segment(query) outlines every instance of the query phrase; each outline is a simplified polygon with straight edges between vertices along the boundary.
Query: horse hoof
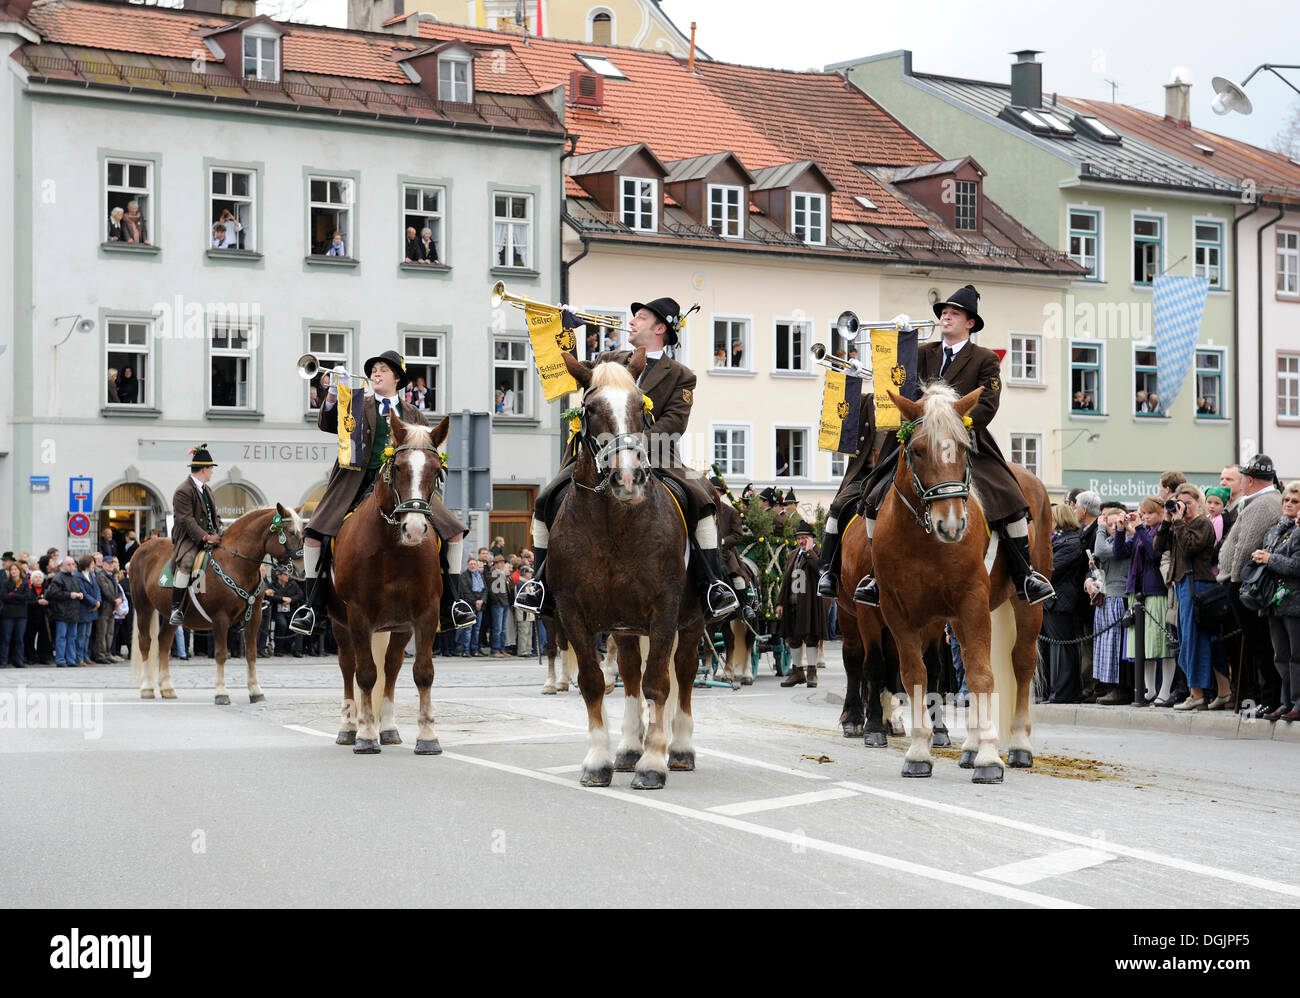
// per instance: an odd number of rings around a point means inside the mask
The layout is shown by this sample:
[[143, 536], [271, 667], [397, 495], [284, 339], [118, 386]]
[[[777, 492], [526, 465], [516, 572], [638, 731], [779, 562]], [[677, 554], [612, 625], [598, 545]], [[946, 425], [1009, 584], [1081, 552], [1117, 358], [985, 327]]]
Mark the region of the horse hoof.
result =
[[401, 744], [402, 742], [399, 732], [395, 729], [390, 729], [380, 731], [380, 744], [384, 745]]
[[931, 747], [951, 747], [952, 743], [947, 730], [943, 729], [937, 729], [932, 732]]
[[928, 761], [905, 761], [901, 776], [908, 778], [926, 778], [932, 776], [932, 763]]
[[961, 769], [970, 769], [974, 768], [974, 760], [976, 754], [974, 750], [963, 750], [958, 764]]
[[652, 790], [663, 789], [666, 785], [666, 774], [656, 771], [638, 771], [634, 776], [630, 787], [635, 790]]
[[354, 744], [354, 754], [379, 754], [381, 751], [379, 743], [376, 739], [367, 739], [357, 738]]
[[900, 721], [895, 721], [890, 724], [891, 733], [897, 737], [901, 737], [905, 735], [906, 731], [904, 724]]
[[1003, 766], [998, 765], [975, 767], [972, 777], [972, 783], [979, 784], [999, 784], [1003, 782], [1004, 774]]
[[615, 684], [608, 684], [605, 689], [604, 694], [607, 696], [612, 695], [616, 687]]
[[867, 747], [888, 747], [888, 738], [885, 732], [881, 731], [871, 731], [864, 734], [864, 745]]
[[228, 694], [220, 694], [215, 696], [214, 701], [215, 705], [223, 706], [231, 704], [231, 700]]
[[141, 699], [155, 699], [155, 694], [153, 690], [142, 690], [140, 694]]
[[583, 786], [592, 787], [607, 787], [612, 783], [613, 766], [604, 766], [597, 769], [584, 769], [580, 781]]
[[669, 769], [675, 771], [695, 771], [695, 755], [693, 751], [680, 751], [678, 752], [671, 752], [669, 756]]
[[164, 699], [177, 699], [177, 695], [175, 691], [171, 689], [161, 691], [161, 697]]
[[746, 674], [741, 677], [740, 682], [742, 686], [748, 686], [753, 685], [754, 680], [752, 674]]
[[264, 694], [261, 693], [257, 694], [251, 694], [249, 699], [250, 703], [257, 703], [264, 702], [266, 698]]
[[864, 728], [862, 724], [844, 723], [842, 726], [843, 737], [850, 738], [861, 737], [864, 733]]
[[630, 751], [621, 752], [616, 756], [614, 764], [614, 770], [618, 772], [633, 772], [640, 757], [640, 752]]
[[432, 739], [417, 739], [417, 744], [415, 750], [415, 755], [440, 755], [442, 751], [440, 744], [437, 738]]
[[731, 680], [730, 682], [732, 690], [740, 690], [742, 683], [738, 680]]
[[1031, 751], [1022, 749], [1011, 749], [1008, 754], [1008, 765], [1014, 768], [1032, 768], [1033, 764], [1033, 755]]
[[549, 687], [545, 687], [541, 690], [542, 695], [555, 695], [557, 692], [556, 688], [552, 686], [547, 686]]
[[336, 738], [336, 744], [341, 745], [355, 745], [357, 734], [355, 730], [340, 730]]

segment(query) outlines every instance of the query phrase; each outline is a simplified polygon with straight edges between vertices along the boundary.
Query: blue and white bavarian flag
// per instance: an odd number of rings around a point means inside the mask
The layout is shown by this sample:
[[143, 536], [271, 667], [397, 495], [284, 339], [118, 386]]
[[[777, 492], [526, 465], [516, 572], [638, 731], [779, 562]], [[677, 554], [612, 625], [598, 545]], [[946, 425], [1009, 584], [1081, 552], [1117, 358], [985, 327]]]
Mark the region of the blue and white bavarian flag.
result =
[[1167, 413], [1185, 380], [1193, 359], [1207, 296], [1208, 278], [1156, 276], [1153, 288], [1153, 314], [1157, 360], [1157, 380], [1160, 413]]

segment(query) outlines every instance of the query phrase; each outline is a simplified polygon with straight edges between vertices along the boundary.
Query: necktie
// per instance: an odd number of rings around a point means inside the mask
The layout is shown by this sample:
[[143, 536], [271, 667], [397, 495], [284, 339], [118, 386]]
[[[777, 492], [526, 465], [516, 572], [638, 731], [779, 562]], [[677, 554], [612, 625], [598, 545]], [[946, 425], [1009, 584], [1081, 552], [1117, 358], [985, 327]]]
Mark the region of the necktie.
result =
[[381, 398], [381, 415], [387, 418], [390, 414], [390, 400], [387, 398]]
[[941, 367], [940, 376], [942, 377], [953, 360], [953, 351], [951, 347], [946, 346], [943, 348], [944, 356], [944, 361]]
[[644, 369], [641, 376], [637, 382], [639, 388], [642, 385], [655, 365], [658, 361], [658, 358], [648, 358]]

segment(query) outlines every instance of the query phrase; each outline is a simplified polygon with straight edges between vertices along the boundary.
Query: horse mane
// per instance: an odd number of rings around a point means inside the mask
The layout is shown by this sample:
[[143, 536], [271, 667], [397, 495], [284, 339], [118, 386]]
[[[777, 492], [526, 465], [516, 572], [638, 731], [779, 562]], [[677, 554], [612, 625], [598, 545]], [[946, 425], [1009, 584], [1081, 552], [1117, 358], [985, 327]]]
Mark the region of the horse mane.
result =
[[405, 425], [407, 445], [414, 447], [423, 447], [432, 448], [432, 427], [409, 423]]
[[917, 432], [917, 438], [935, 442], [952, 439], [965, 442], [967, 430], [955, 407], [960, 398], [956, 391], [946, 382], [936, 380], [926, 386], [920, 400], [923, 407], [923, 421]]
[[607, 388], [615, 388], [633, 392], [639, 392], [635, 381], [626, 367], [622, 364], [614, 362], [602, 362], [594, 368], [590, 384], [592, 389]]

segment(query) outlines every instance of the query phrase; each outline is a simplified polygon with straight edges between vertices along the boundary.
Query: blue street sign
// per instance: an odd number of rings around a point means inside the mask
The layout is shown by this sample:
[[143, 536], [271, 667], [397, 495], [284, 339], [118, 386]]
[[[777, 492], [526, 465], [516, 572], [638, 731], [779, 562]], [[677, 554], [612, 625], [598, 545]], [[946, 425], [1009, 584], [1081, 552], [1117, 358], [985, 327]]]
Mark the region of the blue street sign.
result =
[[68, 509], [69, 513], [84, 513], [88, 514], [93, 512], [93, 478], [70, 478], [69, 505]]
[[50, 490], [50, 480], [49, 476], [29, 476], [29, 488], [32, 493], [48, 493]]

